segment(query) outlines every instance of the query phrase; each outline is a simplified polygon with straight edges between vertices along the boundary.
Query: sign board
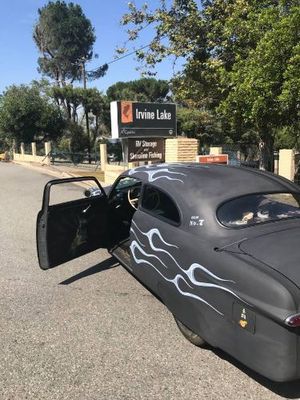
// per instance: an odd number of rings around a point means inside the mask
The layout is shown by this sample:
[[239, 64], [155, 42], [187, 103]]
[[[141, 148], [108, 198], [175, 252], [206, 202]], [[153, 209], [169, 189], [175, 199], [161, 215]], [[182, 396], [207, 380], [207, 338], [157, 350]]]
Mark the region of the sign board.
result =
[[144, 139], [140, 138], [141, 139], [128, 139], [128, 162], [143, 161], [164, 161], [165, 156], [164, 139], [158, 138], [148, 138]]
[[228, 154], [219, 154], [217, 155], [202, 155], [198, 156], [198, 162], [203, 163], [207, 163], [214, 164], [212, 163], [219, 164], [228, 164]]
[[111, 120], [112, 138], [121, 138], [164, 137], [171, 137], [176, 136], [176, 104], [154, 103], [145, 103], [126, 101], [116, 101], [110, 103], [111, 111]]

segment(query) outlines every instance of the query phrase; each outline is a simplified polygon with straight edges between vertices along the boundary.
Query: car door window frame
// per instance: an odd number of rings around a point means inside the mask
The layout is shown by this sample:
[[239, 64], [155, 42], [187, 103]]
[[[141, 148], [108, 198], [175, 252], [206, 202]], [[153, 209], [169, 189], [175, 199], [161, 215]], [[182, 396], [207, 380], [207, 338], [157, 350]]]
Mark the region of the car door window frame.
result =
[[[142, 186], [142, 190], [141, 195], [139, 201], [139, 209], [147, 214], [148, 214], [162, 221], [174, 226], [179, 227], [182, 223], [182, 214], [181, 210], [176, 201], [169, 193], [162, 189], [150, 184], [146, 183]], [[173, 203], [178, 213], [179, 219], [179, 221], [177, 222], [162, 215], [156, 213], [144, 207], [143, 206], [143, 202], [145, 194], [147, 188], [152, 188], [162, 193], [170, 199]]]

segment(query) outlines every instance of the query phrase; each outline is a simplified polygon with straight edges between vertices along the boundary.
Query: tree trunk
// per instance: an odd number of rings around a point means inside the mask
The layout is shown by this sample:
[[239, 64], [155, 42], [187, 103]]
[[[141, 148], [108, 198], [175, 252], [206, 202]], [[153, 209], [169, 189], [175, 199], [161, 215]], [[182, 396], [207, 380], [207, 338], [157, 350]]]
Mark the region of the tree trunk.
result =
[[89, 121], [88, 112], [85, 112], [86, 125], [86, 129], [88, 138], [88, 161], [90, 165], [91, 163], [91, 143], [90, 130]]
[[260, 136], [261, 138], [259, 144], [259, 168], [262, 170], [273, 172], [274, 166], [274, 142], [273, 138], [271, 134], [270, 134], [266, 136]]
[[[91, 146], [90, 129], [89, 122], [88, 111], [85, 111], [86, 128], [88, 139], [88, 161], [90, 165], [91, 163]], [[83, 62], [82, 65], [82, 73], [83, 83], [83, 87], [86, 91], [87, 85], [87, 79], [85, 66], [85, 62]]]

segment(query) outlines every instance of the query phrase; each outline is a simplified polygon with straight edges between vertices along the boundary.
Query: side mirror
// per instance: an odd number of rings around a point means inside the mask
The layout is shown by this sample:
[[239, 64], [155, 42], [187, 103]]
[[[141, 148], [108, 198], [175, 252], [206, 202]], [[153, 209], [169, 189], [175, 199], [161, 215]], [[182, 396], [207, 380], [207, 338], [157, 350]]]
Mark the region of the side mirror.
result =
[[101, 190], [100, 191], [99, 187], [92, 187], [84, 190], [84, 195], [89, 198], [90, 197], [98, 196], [102, 196], [103, 194]]

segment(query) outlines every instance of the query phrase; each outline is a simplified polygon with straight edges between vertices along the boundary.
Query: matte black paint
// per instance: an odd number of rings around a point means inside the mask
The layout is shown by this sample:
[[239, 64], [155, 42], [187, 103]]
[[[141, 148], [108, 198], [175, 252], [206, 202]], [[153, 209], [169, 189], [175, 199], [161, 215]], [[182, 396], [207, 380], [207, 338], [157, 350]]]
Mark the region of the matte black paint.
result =
[[[300, 192], [299, 188], [290, 181], [268, 173], [250, 169], [216, 165], [182, 164], [163, 164], [155, 166], [140, 167], [126, 172], [121, 176], [131, 176], [166, 192], [174, 199], [181, 215], [180, 225], [175, 225], [151, 215], [140, 206], [132, 218], [129, 243], [130, 247], [132, 273], [156, 294], [160, 297], [176, 318], [211, 344], [224, 350], [251, 368], [272, 380], [285, 381], [299, 378], [299, 331], [285, 326], [284, 320], [290, 315], [300, 312], [300, 293], [299, 250], [297, 246], [300, 236], [300, 219], [264, 223], [236, 230], [223, 227], [216, 218], [216, 211], [222, 203], [237, 196], [266, 192]], [[247, 315], [246, 328], [241, 325], [243, 308]], [[38, 238], [42, 250], [46, 242], [42, 234]]]

